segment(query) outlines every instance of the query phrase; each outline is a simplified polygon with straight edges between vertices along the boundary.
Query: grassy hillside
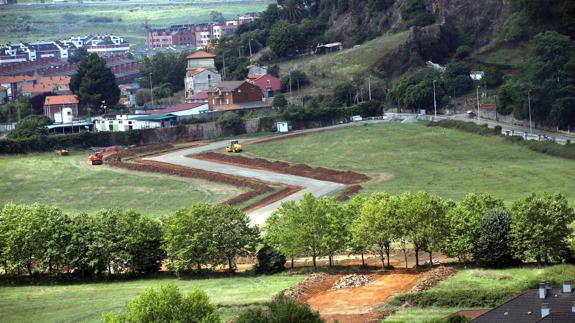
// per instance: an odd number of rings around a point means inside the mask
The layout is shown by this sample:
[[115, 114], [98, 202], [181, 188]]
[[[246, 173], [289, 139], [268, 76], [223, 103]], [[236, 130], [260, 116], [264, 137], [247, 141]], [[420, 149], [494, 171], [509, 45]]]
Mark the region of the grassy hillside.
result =
[[106, 166], [91, 166], [86, 163], [87, 152], [78, 152], [64, 158], [51, 153], [33, 154], [22, 156], [0, 156], [0, 206], [8, 202], [28, 203], [37, 202], [59, 206], [66, 211], [77, 213], [90, 212], [109, 207], [132, 208], [147, 214], [158, 216], [195, 202], [222, 202], [242, 192], [237, 188], [221, 184], [200, 180], [153, 174], [128, 172], [121, 170], [111, 169]]
[[375, 180], [364, 185], [364, 194], [376, 191], [395, 193], [424, 190], [444, 197], [458, 200], [470, 192], [489, 192], [510, 202], [532, 192], [560, 192], [566, 195], [571, 203], [575, 203], [575, 161], [544, 155], [519, 146], [504, 142], [503, 138], [495, 137], [485, 137], [449, 129], [429, 128], [421, 124], [404, 124], [394, 123], [347, 128], [245, 147], [246, 152], [267, 158], [339, 169], [360, 171], [371, 175]]
[[275, 276], [247, 277], [210, 279], [181, 280], [173, 278], [157, 279], [148, 279], [124, 282], [80, 284], [48, 286], [36, 286], [0, 287], [0, 321], [5, 322], [100, 322], [101, 312], [116, 311], [122, 309], [124, 304], [149, 288], [158, 288], [161, 284], [172, 283], [178, 286], [182, 292], [188, 292], [199, 287], [207, 292], [212, 302], [220, 307], [220, 311], [225, 318], [230, 318], [237, 315], [238, 307], [269, 301], [274, 294], [299, 282], [304, 276], [273, 275]]
[[[266, 7], [266, 1], [254, 0], [227, 3], [223, 6], [221, 2], [204, 3], [162, 0], [151, 2], [135, 1], [114, 1], [83, 3], [70, 2], [66, 3], [48, 4], [30, 3], [3, 7], [0, 13], [0, 43], [15, 42], [23, 40], [56, 39], [74, 35], [113, 33], [127, 37], [133, 44], [143, 47], [146, 35], [143, 25], [146, 18], [152, 27], [161, 27], [177, 24], [207, 22], [211, 21], [210, 12], [219, 11], [228, 19], [234, 19], [236, 15], [247, 12], [260, 11]], [[110, 22], [97, 22], [102, 18], [111, 18]]]
[[359, 78], [367, 79], [371, 66], [382, 56], [404, 43], [409, 33], [407, 30], [396, 34], [384, 35], [363, 44], [359, 47], [347, 49], [340, 52], [326, 55], [314, 55], [287, 61], [280, 64], [281, 73], [286, 74], [291, 70], [299, 69], [305, 72], [312, 81], [312, 85], [304, 91], [307, 94], [330, 93], [337, 84]]

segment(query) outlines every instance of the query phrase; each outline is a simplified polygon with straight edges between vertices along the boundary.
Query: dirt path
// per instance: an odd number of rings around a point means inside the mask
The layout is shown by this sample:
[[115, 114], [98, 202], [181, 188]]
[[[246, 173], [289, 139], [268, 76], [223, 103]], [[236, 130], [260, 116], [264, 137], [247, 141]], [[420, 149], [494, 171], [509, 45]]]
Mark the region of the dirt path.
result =
[[302, 189], [282, 199], [248, 212], [253, 224], [258, 225], [264, 223], [267, 218], [275, 210], [280, 207], [283, 202], [288, 201], [299, 201], [305, 193], [310, 193], [317, 197], [325, 196], [344, 189], [345, 185], [333, 182], [313, 179], [305, 177], [279, 173], [258, 169], [254, 169], [210, 161], [193, 158], [192, 156], [210, 151], [217, 150], [222, 151], [229, 143], [229, 141], [220, 141], [201, 146], [184, 149], [170, 152], [156, 156], [143, 158], [146, 160], [172, 164], [185, 167], [204, 170], [231, 175], [245, 177], [268, 183], [276, 183], [288, 186], [297, 187], [301, 187]]
[[379, 322], [381, 314], [373, 310], [384, 303], [392, 295], [410, 290], [420, 279], [424, 277], [425, 273], [377, 273], [373, 275], [374, 281], [367, 285], [359, 288], [333, 289], [331, 287], [342, 275], [336, 275], [332, 276], [316, 286], [312, 292], [300, 299], [300, 301], [305, 301], [314, 309], [319, 311], [321, 315], [328, 323], [337, 320], [342, 323]]

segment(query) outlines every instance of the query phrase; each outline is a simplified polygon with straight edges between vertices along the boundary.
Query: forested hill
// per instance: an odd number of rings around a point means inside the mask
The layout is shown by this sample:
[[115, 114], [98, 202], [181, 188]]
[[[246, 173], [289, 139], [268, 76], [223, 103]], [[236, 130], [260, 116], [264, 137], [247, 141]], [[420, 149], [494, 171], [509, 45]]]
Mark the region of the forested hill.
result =
[[[229, 75], [241, 78], [249, 61], [242, 58], [242, 47], [257, 52], [261, 63], [268, 65], [280, 62], [280, 70], [290, 61], [300, 62], [292, 64], [310, 74], [316, 89], [312, 93], [326, 93], [338, 86], [356, 99], [341, 102], [348, 105], [356, 101], [365, 85], [357, 82], [369, 73], [383, 82], [385, 89], [378, 98], [385, 103], [394, 102], [401, 107], [412, 109], [428, 106], [432, 103], [431, 82], [438, 79], [438, 93], [441, 106], [452, 104], [454, 99], [471, 91], [474, 87], [468, 76], [470, 70], [478, 69], [487, 72], [481, 87], [490, 89], [489, 101], [497, 103], [499, 112], [523, 119], [528, 115], [528, 92], [532, 101], [535, 122], [563, 128], [575, 127], [575, 1], [570, 0], [279, 0], [262, 12], [262, 18], [251, 24], [242, 26], [236, 39], [224, 39], [218, 45], [219, 54], [225, 54]], [[340, 68], [340, 73], [333, 72], [336, 64], [305, 63], [299, 56], [320, 44], [341, 41], [347, 49], [374, 39], [379, 40], [401, 34], [402, 41], [390, 48], [382, 48], [379, 56], [373, 54], [374, 43], [345, 55], [350, 59], [367, 56], [371, 58], [350, 68]], [[446, 74], [425, 68], [427, 60], [447, 66]], [[322, 77], [332, 79], [328, 88], [322, 83]], [[326, 57], [325, 62], [336, 58]]]

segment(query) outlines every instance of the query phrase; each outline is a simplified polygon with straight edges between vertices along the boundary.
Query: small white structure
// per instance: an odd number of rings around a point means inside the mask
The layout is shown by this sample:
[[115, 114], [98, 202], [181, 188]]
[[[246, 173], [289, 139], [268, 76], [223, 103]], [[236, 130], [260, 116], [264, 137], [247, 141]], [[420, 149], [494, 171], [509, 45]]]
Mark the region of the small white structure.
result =
[[485, 75], [486, 74], [482, 71], [471, 71], [470, 73], [470, 77], [475, 81], [480, 81]]
[[124, 131], [144, 129], [169, 127], [175, 125], [176, 116], [171, 114], [158, 114], [154, 115], [118, 115], [114, 118], [99, 118], [94, 121], [94, 130], [98, 132], [107, 131]]
[[352, 122], [358, 122], [363, 120], [362, 116], [358, 115], [354, 116], [352, 116], [351, 119]]
[[183, 103], [181, 104], [177, 104], [163, 109], [159, 109], [143, 111], [139, 110], [135, 113], [144, 115], [144, 114], [148, 115], [169, 114], [174, 115], [179, 117], [184, 116], [190, 116], [208, 112], [209, 111], [209, 107], [207, 103]]
[[289, 126], [288, 122], [282, 121], [284, 122], [277, 122], [276, 126], [277, 128], [277, 132], [280, 133], [288, 133], [289, 131]]

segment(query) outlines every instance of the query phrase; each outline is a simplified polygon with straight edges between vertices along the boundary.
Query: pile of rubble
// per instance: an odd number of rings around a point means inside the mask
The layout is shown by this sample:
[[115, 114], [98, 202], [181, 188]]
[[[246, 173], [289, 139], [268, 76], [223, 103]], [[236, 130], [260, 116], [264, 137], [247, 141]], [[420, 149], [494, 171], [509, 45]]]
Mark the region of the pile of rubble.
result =
[[306, 278], [301, 282], [297, 285], [284, 290], [284, 295], [289, 298], [295, 300], [304, 295], [310, 285], [318, 283], [323, 281], [327, 279], [328, 275], [324, 273], [314, 273]]
[[347, 275], [338, 280], [332, 287], [332, 288], [337, 289], [352, 288], [356, 288], [364, 286], [368, 284], [374, 280], [371, 276], [352, 274], [351, 275]]
[[456, 273], [456, 270], [450, 267], [444, 267], [442, 266], [432, 270], [428, 273], [427, 277], [418, 283], [412, 290], [412, 292], [420, 292], [425, 291], [435, 286], [442, 281], [452, 276]]

